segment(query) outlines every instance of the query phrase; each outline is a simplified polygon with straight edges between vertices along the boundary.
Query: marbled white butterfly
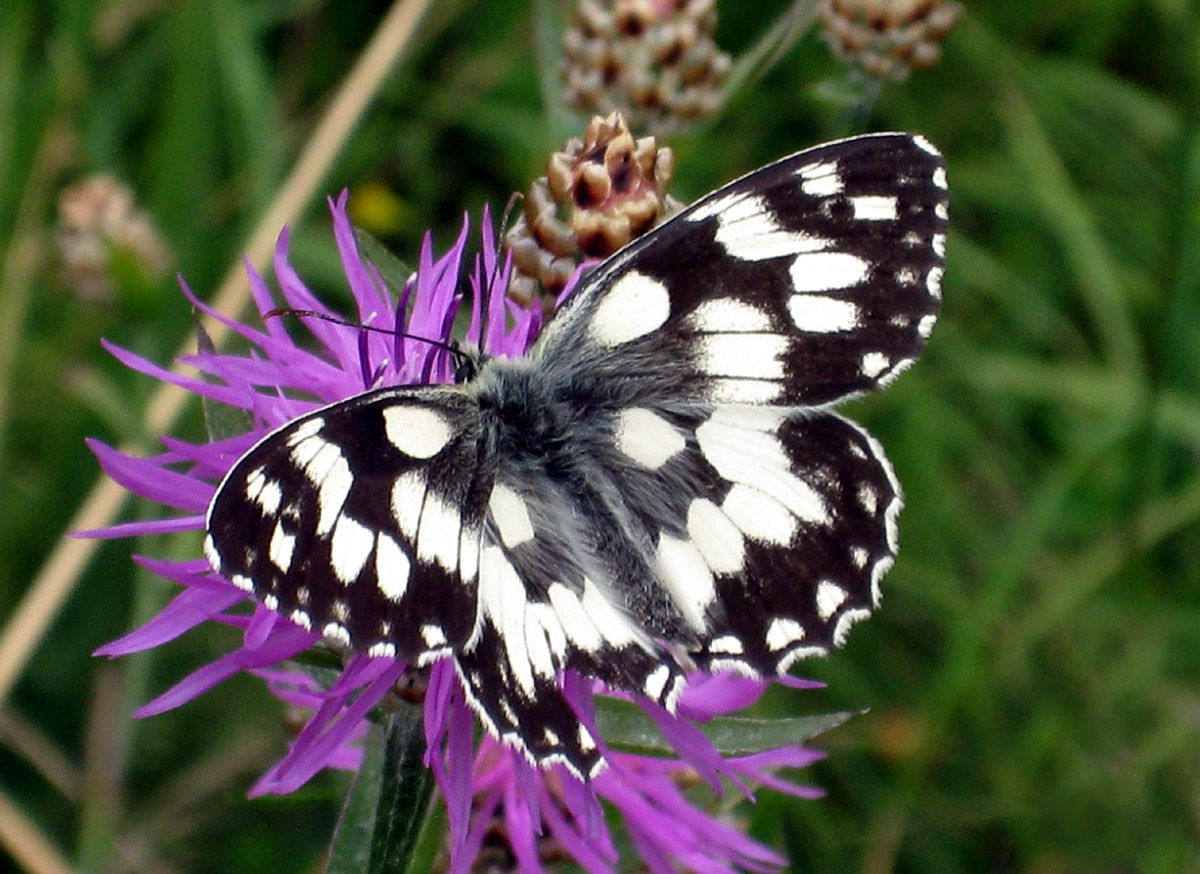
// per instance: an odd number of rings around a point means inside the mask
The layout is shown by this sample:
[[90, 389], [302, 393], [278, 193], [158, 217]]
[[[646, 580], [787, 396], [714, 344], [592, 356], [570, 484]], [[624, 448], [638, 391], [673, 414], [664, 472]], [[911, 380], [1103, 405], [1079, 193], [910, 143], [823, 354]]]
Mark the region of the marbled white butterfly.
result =
[[938, 315], [947, 226], [945, 163], [927, 140], [900, 133], [845, 139], [784, 158], [713, 192], [590, 271], [523, 360], [479, 359], [463, 383], [376, 389], [303, 416], [265, 437], [232, 467], [208, 510], [206, 552], [216, 570], [294, 621], [353, 651], [426, 663], [452, 657], [471, 703], [488, 730], [538, 763], [561, 762], [585, 777], [602, 768], [602, 756], [559, 689], [567, 668], [673, 708], [687, 672], [732, 670], [759, 677], [784, 673], [797, 658], [826, 653], [879, 604], [881, 578], [894, 562], [900, 488], [882, 449], [864, 430], [831, 410], [833, 403], [888, 383], [920, 355]]

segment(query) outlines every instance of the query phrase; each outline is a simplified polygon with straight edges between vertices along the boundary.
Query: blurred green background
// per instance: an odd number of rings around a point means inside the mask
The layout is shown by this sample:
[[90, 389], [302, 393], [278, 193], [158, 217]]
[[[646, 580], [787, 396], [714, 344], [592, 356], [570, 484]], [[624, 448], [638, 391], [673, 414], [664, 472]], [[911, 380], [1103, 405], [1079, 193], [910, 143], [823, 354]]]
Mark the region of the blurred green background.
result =
[[[763, 791], [757, 808], [738, 808], [758, 836], [789, 854], [796, 872], [1106, 874], [1200, 871], [1200, 342], [1200, 10], [1184, 0], [969, 1], [938, 65], [885, 88], [871, 107], [855, 104], [862, 91], [814, 30], [702, 127], [666, 139], [678, 155], [674, 195], [685, 201], [777, 156], [860, 129], [922, 131], [947, 155], [952, 201], [945, 311], [924, 360], [889, 390], [850, 408], [886, 445], [907, 491], [900, 560], [887, 581], [884, 608], [833, 658], [798, 669], [829, 689], [771, 698], [776, 713], [869, 708], [869, 713], [821, 739], [830, 756], [803, 775], [829, 792], [823, 801], [793, 802]], [[188, 340], [192, 316], [170, 273], [208, 299], [237, 259], [389, 5], [315, 0], [4, 0], [0, 5], [0, 636], [21, 635], [13, 615], [98, 478], [84, 435], [153, 448], [142, 418], [155, 384], [118, 366], [98, 345], [102, 336], [164, 363]], [[152, 655], [105, 664], [89, 652], [142, 620], [171, 594], [168, 585], [137, 574], [128, 554], [198, 555], [194, 539], [107, 543], [93, 556], [45, 633], [27, 621], [34, 647], [0, 706], [0, 870], [186, 872], [315, 870], [320, 864], [344, 783], [324, 775], [296, 796], [247, 802], [244, 790], [288, 741], [288, 717], [257, 681], [239, 677], [181, 709], [134, 725], [124, 714], [232, 644], [228, 628], [204, 628]], [[410, 260], [426, 227], [445, 245], [466, 211], [500, 205], [539, 174], [550, 151], [584, 124], [553, 104], [555, 58], [534, 53], [550, 3], [436, 1], [397, 64], [293, 221], [293, 263], [335, 303], [342, 293], [323, 195], [351, 188], [361, 222]], [[115, 291], [82, 295], [55, 253], [61, 191], [101, 171], [124, 180], [171, 254], [161, 276], [118, 263]], [[787, 3], [723, 3], [717, 41], [736, 56], [753, 46]], [[197, 439], [203, 428], [192, 404], [172, 432]], [[152, 511], [131, 503], [122, 519]]]

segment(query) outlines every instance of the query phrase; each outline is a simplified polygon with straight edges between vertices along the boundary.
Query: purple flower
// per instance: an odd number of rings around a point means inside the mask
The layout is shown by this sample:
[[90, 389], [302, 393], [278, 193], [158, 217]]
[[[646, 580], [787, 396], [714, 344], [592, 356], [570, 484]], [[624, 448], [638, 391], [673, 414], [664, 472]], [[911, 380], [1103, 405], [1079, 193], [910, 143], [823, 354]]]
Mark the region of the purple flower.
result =
[[[674, 715], [647, 701], [637, 702], [676, 754], [672, 759], [609, 749], [596, 716], [597, 696], [624, 697], [568, 670], [563, 679], [565, 694], [603, 750], [609, 768], [584, 783], [559, 766], [538, 770], [517, 752], [489, 736], [475, 740], [474, 717], [450, 660], [431, 664], [424, 706], [427, 759], [447, 804], [453, 872], [469, 870], [491, 826], [500, 821], [522, 870], [544, 871], [541, 855], [547, 840], [595, 874], [614, 872], [619, 858], [599, 801], [606, 801], [622, 813], [635, 848], [652, 871], [674, 874], [679, 865], [704, 874], [777, 869], [785, 860], [688, 802], [682, 789], [701, 779], [719, 793], [725, 780], [749, 796], [752, 783], [807, 797], [820, 794], [777, 777], [776, 769], [807, 766], [819, 755], [796, 744], [749, 756], [723, 757], [697, 726], [755, 703], [768, 684], [732, 675], [693, 675]], [[183, 289], [194, 305], [229, 325], [256, 348], [251, 356], [204, 353], [186, 359], [210, 380], [176, 375], [119, 347], [107, 348], [129, 367], [250, 413], [251, 432], [199, 446], [164, 436], [165, 452], [150, 458], [131, 458], [94, 440], [89, 443], [107, 474], [130, 490], [179, 511], [169, 519], [112, 526], [90, 536], [119, 537], [203, 529], [206, 509], [223, 474], [265, 433], [313, 409], [380, 386], [452, 380], [452, 361], [441, 349], [413, 337], [447, 341], [462, 301], [458, 280], [467, 237], [467, 222], [450, 252], [435, 260], [428, 235], [421, 250], [417, 273], [394, 302], [376, 268], [361, 257], [346, 212], [346, 195], [331, 203], [336, 241], [361, 324], [379, 332], [309, 318], [304, 324], [323, 348], [319, 354], [300, 348], [277, 318], [260, 331], [221, 316]], [[326, 689], [308, 675], [280, 665], [317, 644], [321, 637], [254, 601], [252, 613], [232, 612], [248, 595], [215, 574], [205, 560], [177, 562], [138, 557], [134, 559], [183, 590], [147, 625], [99, 649], [98, 654], [118, 656], [158, 646], [202, 623], [215, 620], [241, 629], [242, 646], [190, 675], [135, 713], [144, 717], [177, 707], [241, 670], [257, 674], [284, 701], [313, 713], [286, 753], [253, 787], [251, 795], [293, 792], [325, 767], [357, 768], [368, 715], [411, 667], [398, 659], [350, 655], [334, 683]], [[481, 255], [470, 272], [471, 312], [465, 339], [491, 356], [523, 355], [542, 326], [539, 307], [522, 307], [506, 297], [510, 265], [497, 263], [490, 221], [484, 212]], [[330, 314], [289, 265], [287, 231], [277, 244], [274, 269], [285, 307]], [[256, 305], [265, 316], [278, 305], [260, 275], [248, 268]]]

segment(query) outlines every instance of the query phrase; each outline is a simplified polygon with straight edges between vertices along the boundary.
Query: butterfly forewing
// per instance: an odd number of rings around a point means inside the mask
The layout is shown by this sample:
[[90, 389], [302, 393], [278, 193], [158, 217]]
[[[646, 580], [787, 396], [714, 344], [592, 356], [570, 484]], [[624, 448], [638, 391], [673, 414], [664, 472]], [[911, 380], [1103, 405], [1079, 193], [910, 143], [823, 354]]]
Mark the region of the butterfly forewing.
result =
[[712, 193], [591, 271], [524, 361], [490, 360], [462, 387], [415, 386], [369, 392], [298, 419], [265, 438], [233, 466], [210, 507], [206, 550], [216, 570], [278, 612], [354, 651], [418, 660], [452, 656], [467, 697], [490, 732], [538, 764], [557, 762], [586, 777], [604, 765], [600, 750], [562, 691], [568, 670], [672, 708], [691, 668], [772, 676], [802, 656], [825, 653], [878, 604], [880, 580], [894, 562], [900, 489], [880, 446], [858, 426], [824, 408], [834, 402], [885, 384], [921, 354], [938, 313], [947, 216], [945, 170], [938, 152], [918, 136], [881, 134], [835, 142], [783, 159]]
[[480, 458], [478, 411], [461, 392], [446, 388], [420, 387], [383, 390], [359, 396], [295, 420], [265, 437], [230, 470], [209, 509], [206, 551], [216, 570], [299, 624], [358, 651], [413, 658], [447, 652], [465, 641], [474, 628], [477, 555], [493, 461]]
[[[785, 158], [712, 193], [598, 267], [557, 322], [548, 327], [542, 340], [549, 366], [573, 371], [586, 364], [588, 380], [619, 381], [629, 402], [765, 403], [790, 406], [822, 405], [884, 384], [909, 365], [923, 348], [939, 311], [947, 213], [945, 170], [939, 154], [922, 138], [899, 134], [882, 134], [840, 141]], [[591, 354], [580, 354], [580, 344], [591, 346]]]

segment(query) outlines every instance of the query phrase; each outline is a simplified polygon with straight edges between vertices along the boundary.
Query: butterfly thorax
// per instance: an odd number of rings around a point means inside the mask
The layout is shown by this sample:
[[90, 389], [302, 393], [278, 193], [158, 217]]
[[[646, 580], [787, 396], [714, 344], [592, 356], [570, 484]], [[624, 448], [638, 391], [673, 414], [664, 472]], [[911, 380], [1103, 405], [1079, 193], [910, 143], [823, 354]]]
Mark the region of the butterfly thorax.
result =
[[531, 465], [556, 478], [571, 478], [571, 465], [564, 452], [570, 441], [573, 416], [570, 407], [556, 400], [554, 393], [546, 383], [544, 375], [529, 359], [492, 359], [487, 361], [476, 378], [465, 386], [466, 390], [478, 402], [481, 428], [485, 440], [492, 442], [497, 455], [519, 464]]

